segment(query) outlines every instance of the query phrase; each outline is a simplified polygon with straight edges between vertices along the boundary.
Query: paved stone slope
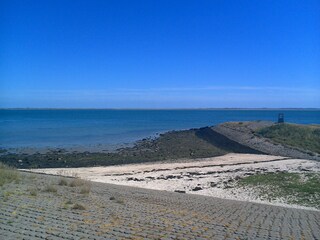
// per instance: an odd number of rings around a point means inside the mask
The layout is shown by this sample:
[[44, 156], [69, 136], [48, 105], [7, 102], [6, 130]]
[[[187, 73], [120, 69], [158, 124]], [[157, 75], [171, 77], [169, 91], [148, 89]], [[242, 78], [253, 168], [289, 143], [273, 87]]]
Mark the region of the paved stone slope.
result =
[[[89, 195], [84, 193], [82, 186], [70, 187], [71, 179], [67, 179], [69, 187], [57, 185], [61, 178], [52, 176], [26, 174], [21, 184], [12, 184], [2, 187], [0, 191], [0, 239], [139, 239], [320, 239], [320, 212], [307, 210], [280, 207], [200, 196], [136, 188], [99, 183], [92, 183]], [[86, 210], [73, 209], [76, 203], [81, 204]]]

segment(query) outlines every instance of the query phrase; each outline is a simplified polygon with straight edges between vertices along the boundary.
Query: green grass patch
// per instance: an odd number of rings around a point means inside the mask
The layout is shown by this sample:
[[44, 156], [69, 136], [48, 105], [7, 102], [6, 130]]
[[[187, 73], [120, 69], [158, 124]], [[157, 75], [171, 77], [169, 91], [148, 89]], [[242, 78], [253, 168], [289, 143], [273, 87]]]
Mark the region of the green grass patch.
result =
[[257, 131], [257, 134], [270, 139], [275, 142], [286, 145], [314, 152], [320, 153], [320, 127], [317, 125], [308, 125], [286, 124], [277, 124], [270, 127], [263, 128]]
[[2, 185], [9, 183], [14, 182], [18, 183], [20, 180], [20, 173], [15, 169], [11, 167], [7, 166], [4, 164], [0, 163], [0, 186], [4, 186]]
[[286, 200], [289, 203], [307, 206], [315, 207], [320, 209], [320, 173], [304, 173], [306, 174], [298, 173], [268, 173], [266, 174], [260, 174], [246, 177], [240, 180], [238, 184], [244, 187], [253, 187], [258, 193], [262, 198], [270, 200], [277, 199], [281, 198]]

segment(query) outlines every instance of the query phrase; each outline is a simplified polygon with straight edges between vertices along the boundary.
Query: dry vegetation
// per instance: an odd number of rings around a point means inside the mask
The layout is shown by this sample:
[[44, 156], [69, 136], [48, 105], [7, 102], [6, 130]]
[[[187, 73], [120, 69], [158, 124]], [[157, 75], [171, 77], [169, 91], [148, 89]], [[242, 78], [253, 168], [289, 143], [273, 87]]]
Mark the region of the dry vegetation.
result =
[[86, 210], [86, 207], [81, 204], [77, 203], [73, 205], [75, 206], [72, 207], [72, 209], [77, 210]]
[[39, 178], [36, 174], [26, 174], [4, 164], [0, 163], [0, 198], [2, 195], [4, 201], [10, 201], [10, 199], [22, 194], [27, 195], [30, 197], [38, 199], [50, 197], [54, 196], [62, 199], [64, 198], [68, 198], [63, 207], [69, 209], [80, 210], [84, 210], [87, 208], [85, 206], [71, 199], [79, 200], [75, 198], [80, 194], [86, 198], [90, 194], [91, 190], [91, 182], [80, 178], [76, 174], [72, 173], [68, 174], [74, 177], [71, 178], [63, 177], [58, 178], [58, 180], [50, 180], [46, 178], [41, 179], [47, 179], [46, 181], [42, 181], [38, 183], [39, 185], [36, 184]]
[[20, 173], [15, 169], [11, 167], [7, 166], [4, 164], [0, 162], [0, 187], [7, 183], [16, 182], [14, 183], [19, 183], [20, 179]]
[[56, 193], [57, 193], [58, 190], [53, 183], [49, 183], [45, 186], [44, 190], [45, 192]]

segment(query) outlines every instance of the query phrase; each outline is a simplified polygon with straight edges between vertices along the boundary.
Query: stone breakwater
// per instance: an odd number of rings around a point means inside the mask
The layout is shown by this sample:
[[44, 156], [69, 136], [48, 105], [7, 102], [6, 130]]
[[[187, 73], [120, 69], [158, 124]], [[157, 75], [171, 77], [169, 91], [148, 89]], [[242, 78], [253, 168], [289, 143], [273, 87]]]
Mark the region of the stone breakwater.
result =
[[[282, 207], [241, 201], [236, 201], [203, 196], [145, 189], [101, 183], [92, 182], [90, 193], [84, 194], [69, 185], [58, 184], [63, 179], [69, 182], [73, 179], [39, 174], [24, 173], [24, 180], [17, 184], [12, 183], [2, 187], [0, 193], [0, 233], [1, 239], [13, 240], [18, 239], [212, 239], [320, 239], [320, 212], [308, 210]], [[41, 189], [49, 183], [54, 186], [57, 191], [50, 191]], [[29, 193], [31, 188], [38, 189], [38, 194]]]

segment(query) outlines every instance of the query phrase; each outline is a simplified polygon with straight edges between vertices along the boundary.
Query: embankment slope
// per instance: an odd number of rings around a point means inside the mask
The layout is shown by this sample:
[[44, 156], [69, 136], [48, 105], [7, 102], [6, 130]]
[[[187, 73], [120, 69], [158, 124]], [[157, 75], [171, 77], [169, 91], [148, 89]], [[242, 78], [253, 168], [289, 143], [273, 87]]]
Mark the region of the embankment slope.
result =
[[[271, 122], [257, 121], [255, 122], [229, 122], [212, 127], [213, 130], [238, 143], [259, 151], [272, 155], [277, 155], [296, 158], [316, 160], [320, 160], [320, 130], [317, 126], [311, 125], [283, 124], [276, 124]], [[319, 144], [318, 153], [316, 150]], [[306, 142], [309, 142], [309, 148]]]

